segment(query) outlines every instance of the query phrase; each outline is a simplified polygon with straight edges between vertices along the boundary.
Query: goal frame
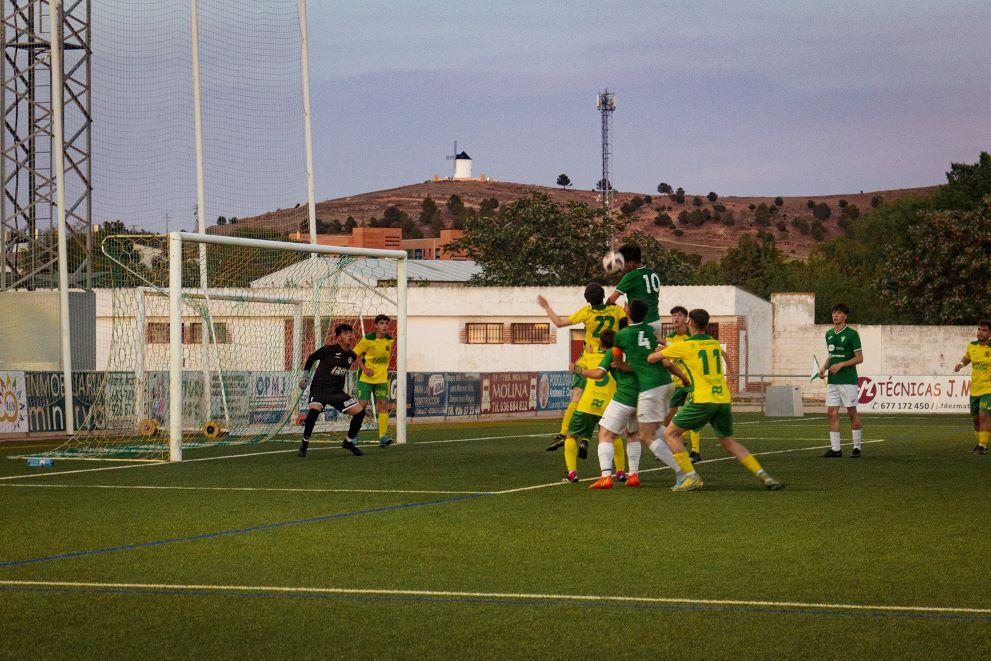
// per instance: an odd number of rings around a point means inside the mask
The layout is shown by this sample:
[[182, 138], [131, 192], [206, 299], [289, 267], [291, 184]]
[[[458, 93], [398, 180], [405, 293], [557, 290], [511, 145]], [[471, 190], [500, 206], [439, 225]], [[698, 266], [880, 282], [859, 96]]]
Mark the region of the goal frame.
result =
[[[182, 382], [182, 307], [183, 292], [182, 281], [183, 243], [199, 245], [201, 260], [208, 245], [250, 248], [259, 248], [291, 252], [309, 253], [313, 257], [320, 255], [383, 258], [396, 260], [396, 382], [397, 386], [396, 405], [396, 444], [405, 444], [406, 436], [407, 371], [406, 365], [407, 347], [407, 253], [403, 250], [374, 249], [287, 242], [208, 234], [204, 233], [170, 232], [169, 237], [169, 369], [169, 462], [182, 462], [183, 403]], [[193, 288], [190, 295], [214, 297], [207, 291]]]

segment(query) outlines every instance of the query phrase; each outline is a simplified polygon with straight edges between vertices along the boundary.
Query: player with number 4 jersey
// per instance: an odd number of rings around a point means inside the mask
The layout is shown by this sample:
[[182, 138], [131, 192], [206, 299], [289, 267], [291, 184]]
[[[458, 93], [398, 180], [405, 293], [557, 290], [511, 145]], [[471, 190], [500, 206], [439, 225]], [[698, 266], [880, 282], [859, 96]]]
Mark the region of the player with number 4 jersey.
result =
[[679, 359], [687, 370], [693, 389], [687, 404], [681, 408], [665, 432], [665, 440], [685, 476], [683, 481], [671, 490], [678, 491], [689, 491], [701, 488], [703, 484], [682, 441], [682, 436], [685, 430], [700, 430], [709, 423], [718, 434], [720, 445], [763, 482], [766, 488], [773, 490], [780, 489], [782, 485], [765, 471], [753, 455], [732, 437], [733, 432], [730, 389], [725, 376], [722, 348], [718, 341], [706, 334], [710, 316], [704, 309], [694, 309], [689, 314], [689, 327], [692, 335], [685, 341], [668, 345], [652, 353], [647, 360], [652, 363], [660, 362], [671, 369]]

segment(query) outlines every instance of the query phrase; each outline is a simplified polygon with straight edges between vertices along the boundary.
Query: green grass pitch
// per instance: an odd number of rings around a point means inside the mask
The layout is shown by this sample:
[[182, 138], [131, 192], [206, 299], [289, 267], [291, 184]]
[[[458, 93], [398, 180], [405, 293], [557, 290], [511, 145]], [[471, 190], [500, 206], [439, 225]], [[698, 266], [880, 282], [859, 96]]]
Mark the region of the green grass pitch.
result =
[[[544, 452], [555, 421], [412, 426], [408, 445], [383, 449], [369, 445], [360, 459], [327, 443], [300, 460], [291, 442], [190, 451], [182, 464], [121, 464], [59, 461], [45, 470], [4, 459], [0, 467], [0, 658], [586, 658], [986, 657], [991, 636], [991, 534], [987, 512], [991, 486], [991, 457], [973, 456], [969, 419], [958, 417], [865, 417], [864, 458], [819, 459], [827, 443], [823, 417], [786, 420], [739, 414], [736, 435], [787, 488], [768, 493], [704, 433], [701, 493], [671, 494], [672, 474], [646, 454], [641, 487], [599, 492], [561, 482], [564, 454]], [[582, 479], [599, 474], [594, 447], [579, 469]], [[23, 444], [0, 446], [5, 455], [24, 453]]]

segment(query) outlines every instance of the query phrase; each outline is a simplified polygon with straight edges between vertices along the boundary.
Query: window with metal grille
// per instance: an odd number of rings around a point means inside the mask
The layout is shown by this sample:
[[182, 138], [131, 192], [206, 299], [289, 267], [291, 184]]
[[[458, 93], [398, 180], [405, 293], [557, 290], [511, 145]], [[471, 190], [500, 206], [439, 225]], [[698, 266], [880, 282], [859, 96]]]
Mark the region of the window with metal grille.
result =
[[503, 323], [466, 323], [465, 327], [467, 343], [490, 344], [496, 344], [503, 343]]
[[[146, 329], [146, 343], [151, 344], [167, 344], [169, 340], [169, 322], [148, 322]], [[182, 334], [182, 344], [197, 344], [202, 342], [202, 323], [198, 322], [183, 323]], [[214, 322], [214, 341], [218, 344], [224, 344], [229, 343], [228, 329], [225, 322]]]
[[515, 344], [546, 344], [551, 342], [550, 329], [549, 323], [511, 323], [511, 342]]

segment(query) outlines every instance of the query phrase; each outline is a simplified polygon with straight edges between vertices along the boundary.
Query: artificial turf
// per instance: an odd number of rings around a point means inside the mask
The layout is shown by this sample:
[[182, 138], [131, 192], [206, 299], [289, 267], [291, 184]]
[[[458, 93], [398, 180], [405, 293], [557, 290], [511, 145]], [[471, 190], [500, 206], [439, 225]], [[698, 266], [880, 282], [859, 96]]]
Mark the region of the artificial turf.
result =
[[[121, 464], [59, 461], [48, 469], [27, 468], [22, 461], [0, 461], [0, 658], [261, 657], [621, 657], [972, 657], [986, 655], [991, 634], [991, 584], [984, 569], [991, 545], [985, 513], [991, 489], [991, 457], [974, 456], [967, 418], [875, 417], [865, 419], [864, 458], [820, 459], [826, 435], [821, 417], [790, 421], [741, 414], [736, 435], [787, 488], [768, 493], [735, 461], [707, 461], [699, 466], [707, 486], [698, 493], [671, 494], [671, 474], [645, 456], [642, 486], [595, 493], [582, 484], [562, 484], [563, 454], [544, 452], [554, 421], [413, 426], [407, 446], [367, 449], [360, 459], [328, 444], [299, 460], [291, 443], [191, 450], [183, 463], [92, 470]], [[952, 611], [823, 608], [815, 604], [970, 608]], [[702, 447], [705, 461], [725, 457], [707, 432]], [[595, 448], [579, 467], [583, 479], [598, 475]], [[622, 598], [564, 600], [545, 595]]]

